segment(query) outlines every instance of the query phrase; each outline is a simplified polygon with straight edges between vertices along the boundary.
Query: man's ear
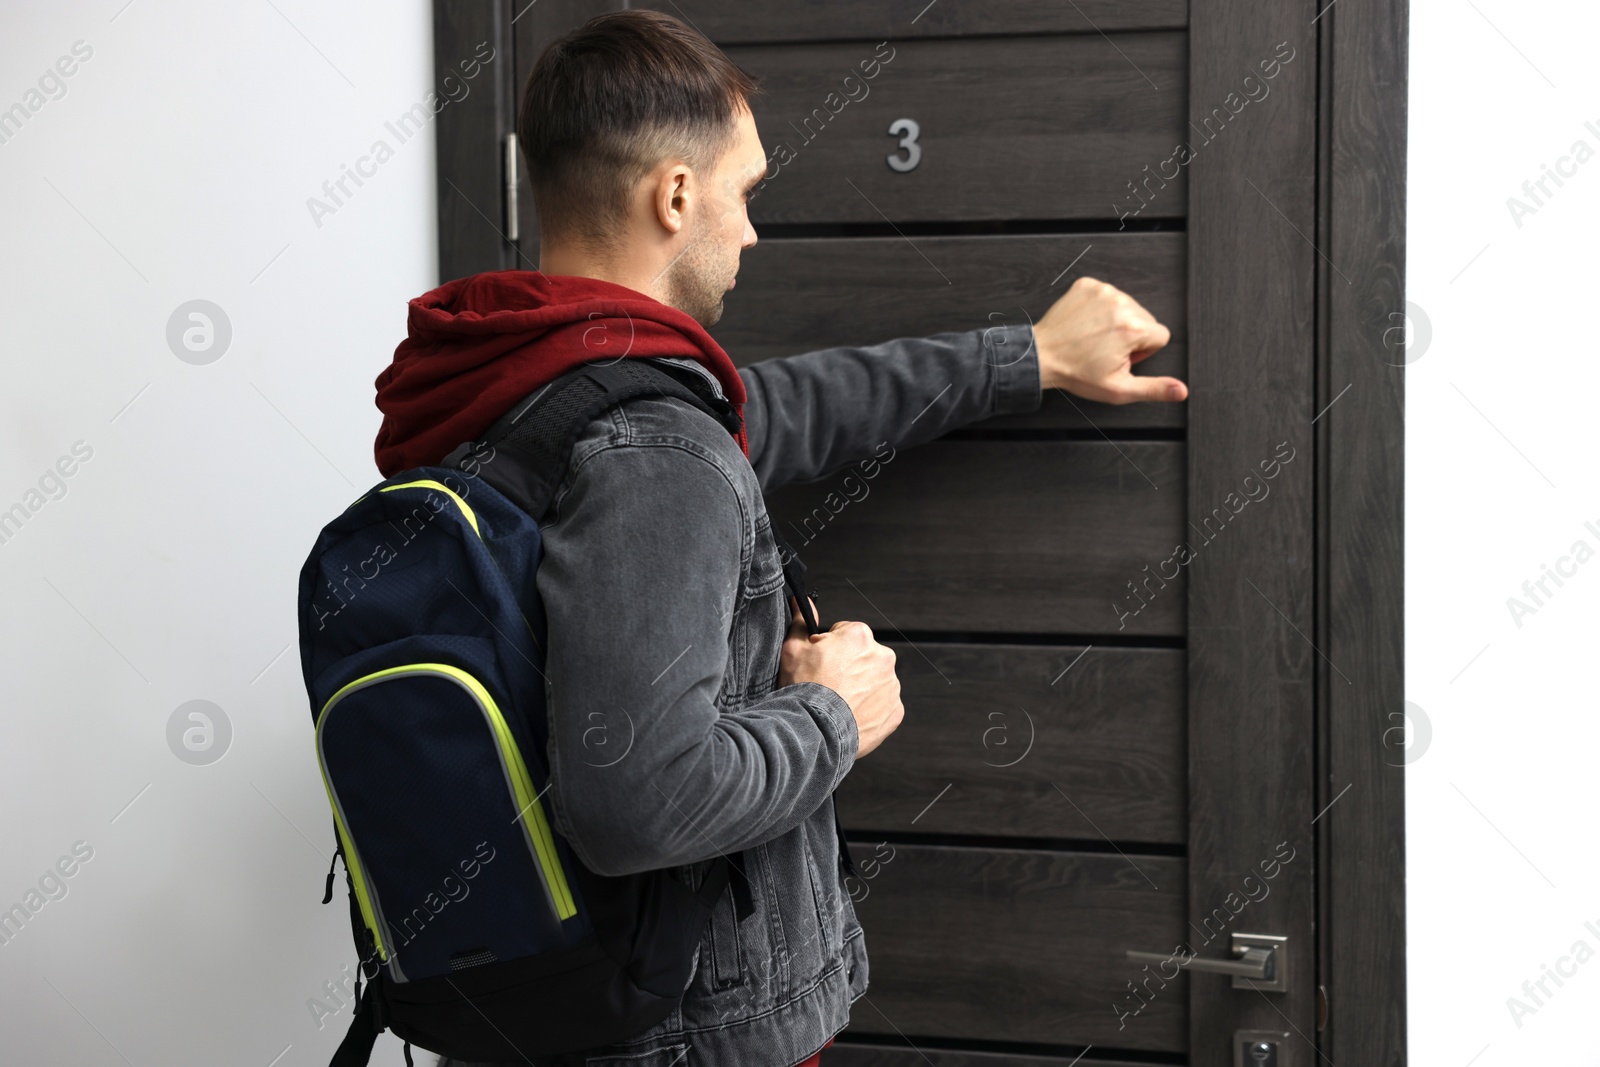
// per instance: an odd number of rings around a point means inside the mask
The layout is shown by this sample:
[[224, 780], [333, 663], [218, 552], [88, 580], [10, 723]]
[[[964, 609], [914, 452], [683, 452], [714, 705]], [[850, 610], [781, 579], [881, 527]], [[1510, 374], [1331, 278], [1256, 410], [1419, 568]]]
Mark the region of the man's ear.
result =
[[658, 174], [654, 187], [652, 203], [658, 223], [670, 233], [675, 234], [681, 231], [685, 224], [688, 210], [693, 197], [693, 173], [687, 166], [680, 163], [664, 167]]

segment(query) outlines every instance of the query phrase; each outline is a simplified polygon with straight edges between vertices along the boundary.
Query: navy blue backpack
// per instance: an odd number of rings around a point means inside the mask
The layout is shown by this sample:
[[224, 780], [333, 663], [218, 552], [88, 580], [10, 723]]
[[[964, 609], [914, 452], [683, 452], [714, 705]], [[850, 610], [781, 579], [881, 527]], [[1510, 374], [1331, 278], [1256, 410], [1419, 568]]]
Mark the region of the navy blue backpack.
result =
[[[478, 441], [465, 443], [438, 465], [411, 469], [379, 483], [323, 529], [300, 575], [300, 649], [321, 764], [349, 889], [352, 924], [362, 963], [357, 1014], [332, 1065], [366, 1064], [378, 1033], [388, 1028], [409, 1043], [461, 1060], [523, 1060], [592, 1048], [633, 1036], [665, 1018], [682, 999], [704, 927], [720, 894], [730, 890], [741, 919], [752, 910], [740, 855], [711, 862], [697, 885], [685, 884], [674, 870], [605, 878], [587, 870], [552, 825], [546, 758], [545, 620], [534, 582], [541, 551], [539, 525], [581, 428], [602, 411], [635, 396], [677, 396], [737, 430], [738, 415], [694, 374], [632, 359], [578, 367], [517, 404]], [[803, 571], [789, 567], [791, 593], [802, 588]]]

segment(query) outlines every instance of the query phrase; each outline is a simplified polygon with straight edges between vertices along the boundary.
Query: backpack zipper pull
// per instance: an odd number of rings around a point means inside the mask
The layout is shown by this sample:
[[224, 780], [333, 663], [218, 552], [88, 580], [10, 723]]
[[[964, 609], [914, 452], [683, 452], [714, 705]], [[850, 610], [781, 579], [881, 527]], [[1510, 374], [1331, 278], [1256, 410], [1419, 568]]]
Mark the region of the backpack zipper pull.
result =
[[325, 884], [325, 893], [321, 903], [325, 905], [331, 902], [335, 875], [335, 868], [341, 854], [341, 848], [336, 848], [334, 855], [331, 861]]

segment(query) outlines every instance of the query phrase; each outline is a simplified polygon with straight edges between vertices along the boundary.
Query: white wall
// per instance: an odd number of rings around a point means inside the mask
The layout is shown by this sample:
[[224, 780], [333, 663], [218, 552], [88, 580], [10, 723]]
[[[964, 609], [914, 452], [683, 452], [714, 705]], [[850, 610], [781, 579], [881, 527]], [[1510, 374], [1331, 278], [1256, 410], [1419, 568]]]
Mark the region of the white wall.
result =
[[[1600, 74], [1593, 59], [1600, 9], [1579, 0], [1413, 0], [1411, 28], [1408, 293], [1432, 324], [1426, 350], [1415, 318], [1407, 390], [1407, 694], [1432, 724], [1427, 748], [1413, 735], [1407, 786], [1410, 1034], [1414, 1067], [1600, 1064], [1600, 957], [1560, 964], [1572, 974], [1533, 1001], [1520, 988], [1572, 953], [1577, 941], [1600, 955], [1600, 849], [1596, 845], [1596, 760], [1600, 739], [1600, 555], [1581, 565], [1536, 606], [1521, 591], [1581, 541], [1600, 553], [1600, 481], [1597, 477], [1596, 226], [1600, 219]], [[1569, 154], [1579, 139], [1596, 155], [1535, 206], [1520, 187]], [[1514, 220], [1509, 197], [1522, 199], [1537, 211]], [[1513, 619], [1512, 596], [1537, 610]], [[1535, 1010], [1513, 1017], [1511, 996]]]
[[[74, 472], [0, 548], [0, 670], [5, 681], [5, 740], [0, 745], [0, 908], [18, 902], [80, 840], [94, 853], [0, 952], [0, 1061], [20, 1064], [325, 1065], [350, 1016], [343, 1010], [320, 1031], [307, 1002], [353, 958], [343, 894], [319, 906], [332, 831], [310, 744], [310, 720], [294, 648], [294, 576], [318, 526], [374, 480], [372, 382], [404, 333], [405, 301], [437, 283], [432, 128], [400, 146], [383, 125], [429, 93], [432, 71], [429, 0], [345, 2], [153, 0], [13, 3], [0, 10], [0, 108], [11, 107], [79, 40], [93, 53], [0, 149], [4, 389], [0, 391], [0, 510], [22, 502], [59, 457], [93, 450]], [[220, 305], [233, 329], [228, 350], [208, 366], [182, 362], [167, 345], [168, 316], [194, 298]], [[168, 718], [192, 699], [223, 708], [234, 736], [219, 762], [191, 766], [168, 749]], [[383, 137], [395, 155], [318, 228], [305, 202]], [[397, 1042], [373, 1062], [399, 1063]]]

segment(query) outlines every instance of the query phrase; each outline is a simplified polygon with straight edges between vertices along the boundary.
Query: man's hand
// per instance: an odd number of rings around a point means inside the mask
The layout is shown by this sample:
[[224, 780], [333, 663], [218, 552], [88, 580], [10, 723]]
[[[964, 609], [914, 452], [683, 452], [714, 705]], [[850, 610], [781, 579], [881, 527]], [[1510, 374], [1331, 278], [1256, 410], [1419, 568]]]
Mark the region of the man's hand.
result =
[[1113, 286], [1088, 277], [1080, 277], [1034, 326], [1043, 389], [1060, 388], [1087, 399], [1116, 405], [1142, 401], [1181, 401], [1187, 397], [1187, 386], [1173, 377], [1133, 376], [1130, 368], [1168, 344], [1171, 332], [1151, 316], [1139, 303]]
[[809, 635], [799, 611], [795, 610], [781, 653], [779, 679], [780, 686], [812, 681], [836, 690], [848, 703], [858, 726], [858, 759], [873, 751], [902, 722], [904, 712], [899, 681], [895, 672], [895, 652], [875, 640], [868, 625], [854, 621], [838, 621], [825, 634]]

